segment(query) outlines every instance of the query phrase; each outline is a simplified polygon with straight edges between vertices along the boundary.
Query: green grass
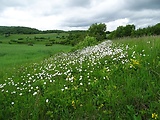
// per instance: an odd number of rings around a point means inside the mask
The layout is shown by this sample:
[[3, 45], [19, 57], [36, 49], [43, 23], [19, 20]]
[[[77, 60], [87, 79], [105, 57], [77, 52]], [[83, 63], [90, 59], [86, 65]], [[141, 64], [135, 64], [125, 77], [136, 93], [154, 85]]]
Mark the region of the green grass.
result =
[[108, 120], [112, 119], [125, 120], [144, 120], [159, 119], [160, 115], [160, 48], [160, 40], [159, 35], [155, 37], [146, 37], [135, 39], [128, 38], [111, 42], [104, 42], [101, 44], [78, 51], [69, 53], [55, 55], [44, 60], [43, 61], [19, 67], [15, 73], [9, 70], [7, 75], [3, 76], [3, 80], [0, 81], [0, 104], [1, 102], [0, 111], [0, 119], [38, 119], [42, 120], [47, 119], [59, 119], [72, 120], [85, 119], [92, 120], [103, 119]]
[[23, 65], [27, 65], [34, 62], [38, 62], [44, 60], [44, 59], [54, 55], [55, 54], [61, 52], [66, 52], [70, 51], [72, 47], [71, 46], [67, 46], [55, 44], [51, 46], [46, 46], [43, 44], [35, 44], [34, 46], [30, 46], [22, 44], [23, 45], [15, 44], [0, 44], [0, 79], [2, 79], [4, 75], [5, 74], [9, 72], [7, 71], [12, 71], [14, 73], [19, 66]]
[[36, 61], [40, 60], [53, 55], [54, 54], [58, 52], [65, 52], [69, 51], [71, 47], [69, 46], [59, 45], [47, 46], [39, 44], [34, 45], [34, 46], [21, 45], [15, 44], [17, 45], [1, 44], [0, 45], [0, 63], [1, 61], [0, 67], [8, 67], [15, 66], [15, 65], [27, 62]]
[[45, 44], [53, 41], [57, 41], [56, 42], [64, 40], [69, 35], [66, 33], [50, 33], [46, 34], [11, 34], [10, 36], [6, 37], [4, 35], [0, 35], [0, 43], [3, 44], [1, 43], [6, 44], [17, 44], [17, 42], [20, 42], [20, 44], [25, 44], [29, 43], [38, 44]]

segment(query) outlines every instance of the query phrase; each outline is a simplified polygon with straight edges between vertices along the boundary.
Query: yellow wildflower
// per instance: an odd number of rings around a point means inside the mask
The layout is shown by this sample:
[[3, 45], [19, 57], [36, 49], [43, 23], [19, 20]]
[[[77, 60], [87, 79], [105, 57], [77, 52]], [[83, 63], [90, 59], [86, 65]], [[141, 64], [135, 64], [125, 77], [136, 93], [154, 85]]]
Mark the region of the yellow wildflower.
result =
[[132, 64], [135, 65], [139, 65], [140, 64], [138, 60], [131, 59]]
[[154, 113], [152, 113], [152, 117], [153, 119], [157, 119], [158, 118], [158, 114]]
[[73, 108], [76, 109], [75, 102], [73, 99], [72, 104]]
[[104, 105], [105, 104], [101, 104], [98, 108], [98, 110], [102, 108]]
[[135, 68], [140, 67], [140, 62], [138, 60], [130, 59], [131, 63], [130, 61], [130, 68]]
[[114, 87], [113, 85], [114, 89], [118, 88], [114, 85]]

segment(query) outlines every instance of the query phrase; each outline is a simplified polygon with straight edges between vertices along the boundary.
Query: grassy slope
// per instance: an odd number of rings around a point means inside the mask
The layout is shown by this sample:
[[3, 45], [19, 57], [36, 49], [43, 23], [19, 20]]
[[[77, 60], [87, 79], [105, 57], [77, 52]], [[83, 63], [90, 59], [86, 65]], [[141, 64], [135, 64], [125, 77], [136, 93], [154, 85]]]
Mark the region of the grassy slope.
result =
[[[55, 44], [51, 46], [45, 46], [48, 42], [49, 44], [51, 40], [57, 41], [61, 41], [62, 40], [62, 36], [66, 36], [65, 37], [69, 34], [63, 33], [50, 33], [46, 34], [12, 34], [8, 37], [3, 36], [5, 35], [0, 35], [0, 75], [0, 80], [3, 75], [3, 73], [6, 73], [6, 71], [10, 71], [10, 68], [13, 73], [12, 69], [15, 67], [17, 67], [23, 64], [29, 64], [27, 63], [37, 62], [43, 60], [43, 59], [52, 55], [58, 52], [66, 52], [70, 50], [71, 48], [70, 46], [66, 46]], [[20, 42], [24, 42], [23, 44], [19, 44], [15, 42], [12, 42], [12, 40], [18, 41]], [[32, 43], [35, 45], [31, 46], [28, 46], [28, 43]], [[42, 39], [38, 39], [39, 38], [44, 38]], [[23, 40], [18, 40], [18, 39], [22, 39]], [[36, 36], [37, 39], [35, 39]], [[12, 44], [9, 44], [10, 43]]]
[[[60, 34], [56, 33], [49, 33], [47, 34], [27, 34], [29, 35], [25, 34], [12, 34], [8, 37], [3, 36], [5, 35], [0, 35], [0, 41], [3, 43], [7, 43], [11, 41], [12, 40], [18, 40], [19, 38], [23, 38], [23, 40], [19, 40], [19, 41], [23, 42], [21, 41], [26, 42], [40, 43], [43, 44], [49, 42], [49, 40], [53, 40], [58, 41], [62, 40], [60, 39], [63, 35], [64, 37], [69, 35], [66, 33], [58, 33]], [[41, 40], [43, 41], [39, 41], [35, 40], [35, 37], [41, 38], [40, 37], [46, 38]]]
[[96, 47], [88, 48], [78, 52], [58, 55], [45, 60], [40, 63], [22, 67], [15, 73], [10, 76], [4, 77], [5, 83], [1, 80], [0, 95], [0, 101], [1, 105], [0, 114], [1, 119], [9, 119], [9, 117], [15, 119], [107, 119], [118, 119], [123, 120], [134, 119], [148, 119], [157, 118], [160, 113], [160, 72], [160, 37], [148, 37], [147, 38], [131, 39], [129, 38], [125, 40], [114, 41], [114, 43], [101, 44]]

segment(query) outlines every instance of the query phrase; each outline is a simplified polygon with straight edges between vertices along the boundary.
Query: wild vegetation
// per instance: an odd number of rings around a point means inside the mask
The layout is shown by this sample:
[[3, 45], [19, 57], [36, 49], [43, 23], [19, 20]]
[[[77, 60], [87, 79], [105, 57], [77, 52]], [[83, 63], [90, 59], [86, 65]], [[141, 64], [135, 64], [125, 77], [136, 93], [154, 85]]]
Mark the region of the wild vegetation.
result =
[[160, 46], [159, 41], [159, 37], [151, 37], [149, 38], [142, 38], [138, 40], [124, 40], [120, 42], [105, 41], [95, 46], [83, 48], [84, 49], [69, 53], [58, 54], [52, 57], [50, 57], [39, 63], [34, 63], [30, 65], [21, 66], [16, 72], [7, 73], [0, 82], [1, 82], [0, 87], [1, 92], [0, 95], [1, 109], [0, 113], [1, 119], [152, 119], [152, 117], [157, 118], [160, 112], [160, 96], [159, 69], [160, 65], [159, 60], [159, 51]]
[[[47, 35], [51, 35], [54, 34], [47, 34], [41, 41], [37, 41], [32, 35], [30, 37], [34, 42], [33, 46], [29, 46], [25, 44], [16, 43], [10, 44], [6, 41], [11, 39], [14, 35], [7, 37], [3, 37], [2, 43], [0, 45], [1, 52], [4, 53], [5, 49], [9, 49], [16, 52], [16, 48], [23, 46], [28, 52], [20, 50], [26, 57], [26, 53], [31, 53], [35, 54], [35, 58], [42, 55], [40, 54], [38, 49], [43, 49], [45, 54], [50, 53], [54, 48], [59, 52], [58, 48], [62, 47], [62, 51], [57, 54], [52, 53], [44, 59], [29, 62], [26, 64], [21, 64], [6, 71], [1, 73], [0, 78], [0, 119], [38, 119], [42, 120], [47, 119], [66, 119], [70, 120], [81, 119], [95, 120], [100, 119], [113, 119], [126, 120], [130, 119], [137, 120], [144, 120], [159, 119], [160, 111], [160, 42], [160, 36], [153, 36], [134, 38], [127, 38], [111, 40], [104, 40], [104, 38], [98, 41], [99, 35], [96, 31], [95, 34], [88, 34], [82, 31], [76, 31], [76, 34], [66, 34], [66, 38], [73, 36], [78, 36], [77, 39], [81, 36], [80, 33], [83, 33], [83, 40], [76, 44], [72, 51], [65, 53], [63, 51], [67, 51], [71, 49], [71, 46], [66, 47], [57, 45], [46, 46], [46, 40], [48, 43]], [[2, 58], [12, 51], [6, 50], [6, 54], [0, 56]], [[18, 38], [23, 38], [24, 42], [26, 37], [19, 36]], [[97, 28], [100, 24], [92, 24]], [[35, 37], [37, 38], [43, 37], [40, 34]], [[11, 58], [15, 59], [14, 54]], [[104, 29], [100, 32], [105, 32]], [[105, 28], [105, 26], [98, 28]], [[57, 38], [56, 41], [61, 40]], [[50, 39], [54, 37], [50, 36]]]
[[130, 25], [116, 27], [118, 28], [112, 32], [110, 33], [112, 34], [109, 34], [108, 38], [112, 39], [126, 37], [136, 37], [149, 36], [156, 35], [160, 35], [160, 23], [157, 23], [157, 24], [153, 26], [149, 26], [145, 28], [140, 28], [136, 30], [136, 29], [135, 25]]

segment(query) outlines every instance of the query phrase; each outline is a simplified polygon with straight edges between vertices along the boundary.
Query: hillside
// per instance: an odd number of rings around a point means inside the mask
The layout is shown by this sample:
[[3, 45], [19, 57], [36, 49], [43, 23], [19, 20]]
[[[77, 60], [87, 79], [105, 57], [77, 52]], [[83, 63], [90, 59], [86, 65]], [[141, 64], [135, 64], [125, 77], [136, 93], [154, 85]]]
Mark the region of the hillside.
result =
[[0, 34], [36, 34], [40, 32], [40, 30], [33, 28], [26, 27], [14, 26], [0, 26]]
[[0, 104], [1, 102], [0, 111], [0, 119], [28, 119], [32, 120], [36, 119], [45, 120], [61, 120], [95, 120], [99, 119], [112, 120], [143, 120], [160, 119], [158, 118], [160, 111], [160, 104], [159, 100], [160, 96], [159, 91], [160, 91], [159, 70], [160, 67], [159, 56], [160, 47], [159, 36], [154, 36], [150, 37], [146, 37], [134, 39], [123, 39], [115, 41], [104, 41], [97, 45], [84, 48], [75, 52], [63, 53], [57, 54], [37, 63], [28, 64], [20, 67], [15, 72], [12, 70], [7, 73], [0, 82]]

